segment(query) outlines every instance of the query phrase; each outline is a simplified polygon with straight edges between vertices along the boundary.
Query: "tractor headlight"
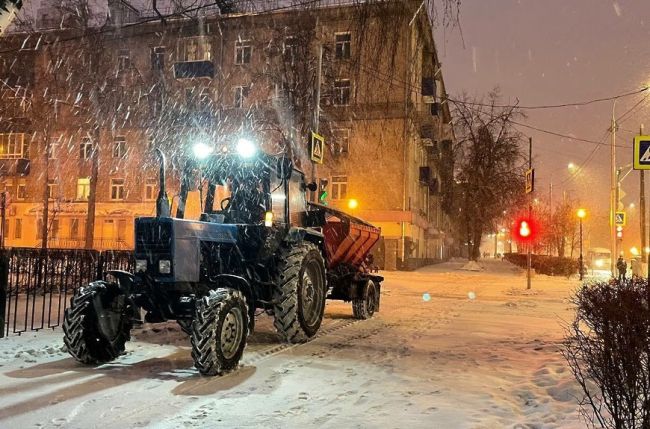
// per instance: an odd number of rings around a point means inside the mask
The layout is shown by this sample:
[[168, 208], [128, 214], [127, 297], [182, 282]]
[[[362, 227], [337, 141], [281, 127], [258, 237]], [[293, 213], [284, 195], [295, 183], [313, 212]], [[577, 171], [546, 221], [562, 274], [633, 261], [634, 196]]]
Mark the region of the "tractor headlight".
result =
[[251, 141], [245, 138], [240, 138], [237, 143], [236, 149], [238, 154], [245, 159], [249, 159], [255, 156], [257, 152], [257, 148], [255, 144]]
[[135, 269], [136, 273], [142, 272], [146, 272], [147, 268], [147, 260], [142, 260], [138, 259], [135, 263]]
[[170, 274], [171, 272], [171, 261], [169, 260], [159, 260], [159, 273], [164, 274]]

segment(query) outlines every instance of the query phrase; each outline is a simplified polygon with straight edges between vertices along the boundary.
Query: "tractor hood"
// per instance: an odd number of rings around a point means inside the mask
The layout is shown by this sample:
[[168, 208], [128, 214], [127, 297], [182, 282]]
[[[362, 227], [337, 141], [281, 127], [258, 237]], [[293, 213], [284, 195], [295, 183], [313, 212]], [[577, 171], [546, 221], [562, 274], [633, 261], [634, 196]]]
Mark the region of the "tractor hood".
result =
[[[178, 282], [197, 282], [199, 278], [200, 243], [204, 241], [228, 244], [236, 244], [238, 232], [237, 225], [204, 222], [189, 220], [160, 217], [145, 217], [135, 219], [135, 259], [147, 259], [147, 273], [157, 278], [166, 278]], [[168, 275], [159, 272], [159, 260], [171, 260], [171, 271]]]

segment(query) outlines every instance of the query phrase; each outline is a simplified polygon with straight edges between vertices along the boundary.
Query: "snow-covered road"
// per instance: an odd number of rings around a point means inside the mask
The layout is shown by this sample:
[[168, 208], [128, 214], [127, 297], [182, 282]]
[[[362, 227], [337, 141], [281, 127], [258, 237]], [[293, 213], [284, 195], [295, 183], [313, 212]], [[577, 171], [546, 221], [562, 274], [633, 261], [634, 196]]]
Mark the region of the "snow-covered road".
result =
[[409, 273], [385, 273], [381, 312], [369, 321], [352, 320], [349, 304], [328, 303], [325, 322], [316, 338], [305, 344], [289, 346], [278, 343], [270, 318], [262, 316], [246, 350], [241, 369], [224, 377], [202, 378], [193, 368], [186, 337], [174, 323], [144, 327], [133, 332], [135, 340], [127, 345], [127, 353], [112, 364], [94, 368], [83, 367], [61, 352], [61, 330], [0, 339], [0, 428], [174, 428], [225, 427], [299, 428], [312, 427], [351, 428], [581, 428], [575, 399], [579, 392], [557, 348], [563, 334], [561, 323], [572, 317], [568, 296], [578, 281], [537, 276], [530, 291], [525, 291], [525, 278], [511, 264], [486, 260], [484, 273], [460, 271], [461, 263], [448, 263]]

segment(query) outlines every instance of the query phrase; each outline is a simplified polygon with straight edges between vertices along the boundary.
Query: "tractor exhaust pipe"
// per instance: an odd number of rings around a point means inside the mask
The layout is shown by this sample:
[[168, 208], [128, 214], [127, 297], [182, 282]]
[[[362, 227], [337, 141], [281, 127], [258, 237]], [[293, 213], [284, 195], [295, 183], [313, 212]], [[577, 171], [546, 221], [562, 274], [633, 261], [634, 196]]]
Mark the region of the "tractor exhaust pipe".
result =
[[156, 148], [157, 155], [158, 155], [160, 164], [159, 175], [159, 190], [156, 202], [156, 218], [164, 217], [168, 218], [171, 217], [169, 201], [166, 193], [165, 182], [165, 163], [166, 161], [165, 156], [161, 149]]

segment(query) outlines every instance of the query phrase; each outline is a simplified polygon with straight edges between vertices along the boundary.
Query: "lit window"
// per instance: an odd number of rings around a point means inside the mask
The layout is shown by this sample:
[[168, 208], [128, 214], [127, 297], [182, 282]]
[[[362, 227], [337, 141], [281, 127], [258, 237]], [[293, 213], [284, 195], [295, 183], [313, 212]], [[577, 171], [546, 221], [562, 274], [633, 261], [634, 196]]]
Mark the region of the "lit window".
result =
[[77, 200], [81, 200], [84, 201], [88, 199], [90, 194], [90, 178], [85, 177], [87, 178], [79, 178], [77, 182]]
[[152, 201], [156, 199], [157, 195], [156, 189], [157, 181], [156, 179], [146, 179], [145, 186], [145, 194], [144, 199], [147, 201]]
[[349, 59], [351, 56], [351, 34], [348, 32], [344, 33], [340, 33], [336, 34], [336, 59]]
[[118, 53], [118, 69], [119, 71], [123, 71], [129, 69], [131, 65], [130, 60], [130, 51], [127, 49], [120, 49]]
[[127, 151], [127, 147], [126, 138], [123, 136], [117, 136], [114, 138], [112, 156], [114, 158], [125, 158]]
[[154, 71], [163, 71], [165, 64], [165, 55], [166, 51], [165, 47], [160, 46], [158, 47], [153, 47], [151, 50], [151, 69]]
[[332, 133], [333, 135], [333, 145], [334, 153], [336, 154], [349, 153], [349, 144], [350, 130], [346, 128], [340, 129], [334, 129]]
[[249, 87], [247, 86], [236, 86], [234, 89], [234, 102], [233, 104], [235, 108], [243, 108], [244, 106], [245, 99], [248, 97], [249, 93]]
[[28, 158], [28, 142], [26, 142], [23, 133], [6, 133], [4, 134], [0, 134], [0, 159], [9, 159]]
[[342, 79], [340, 80], [336, 80], [334, 84], [334, 105], [345, 106], [350, 104], [351, 90], [351, 83], [349, 79]]
[[93, 147], [92, 142], [89, 137], [84, 137], [81, 142], [80, 145], [80, 159], [90, 159], [92, 155], [93, 151]]
[[348, 183], [347, 176], [333, 176], [331, 186], [331, 199], [336, 200], [345, 199], [347, 196], [347, 191]]
[[251, 60], [252, 52], [252, 48], [251, 43], [248, 39], [244, 41], [236, 41], [235, 46], [235, 64], [241, 65], [244, 64], [250, 64]]
[[178, 61], [182, 62], [205, 61], [211, 61], [211, 45], [209, 39], [203, 35], [198, 37], [194, 37], [181, 39], [178, 42], [177, 57]]
[[115, 201], [119, 200], [123, 200], [125, 197], [125, 179], [111, 179], [110, 186], [110, 198]]

